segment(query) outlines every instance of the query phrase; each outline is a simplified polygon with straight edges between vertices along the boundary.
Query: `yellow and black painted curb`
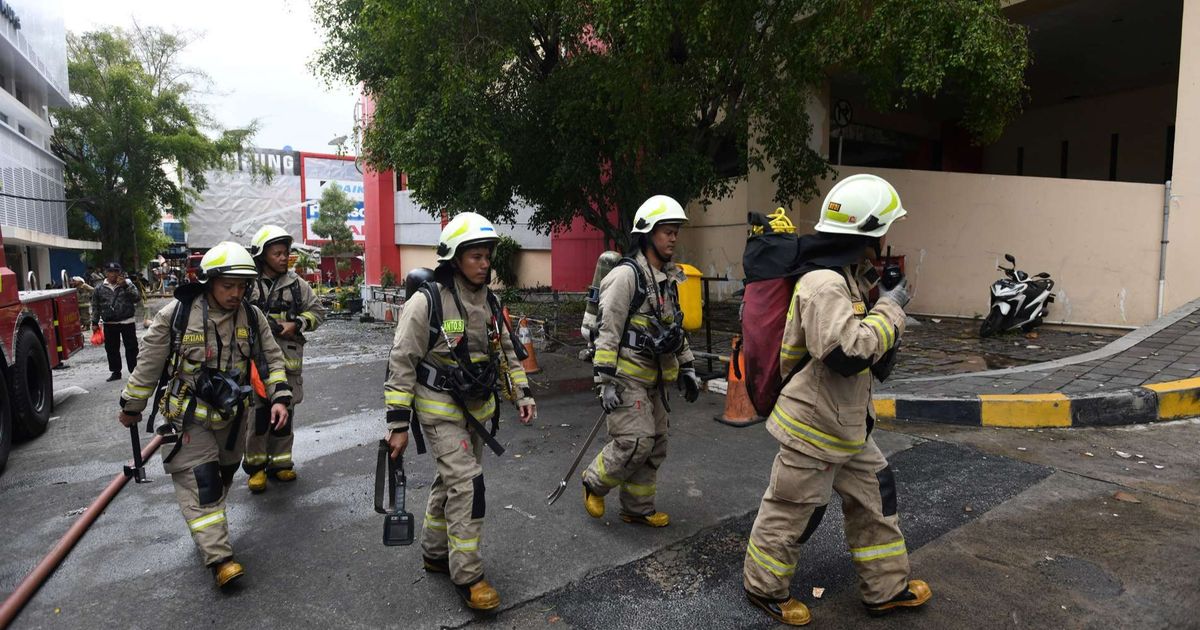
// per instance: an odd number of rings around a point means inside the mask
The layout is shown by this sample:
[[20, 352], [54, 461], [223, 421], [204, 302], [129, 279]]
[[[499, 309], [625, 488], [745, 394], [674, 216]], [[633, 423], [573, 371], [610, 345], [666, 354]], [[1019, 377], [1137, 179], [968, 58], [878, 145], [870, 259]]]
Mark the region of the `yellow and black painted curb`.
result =
[[885, 420], [905, 420], [959, 425], [1028, 428], [1129, 425], [1200, 416], [1200, 377], [1107, 392], [1072, 395], [1061, 393], [1003, 395], [987, 394], [969, 397], [946, 398], [911, 396], [881, 396], [874, 399], [877, 416]]

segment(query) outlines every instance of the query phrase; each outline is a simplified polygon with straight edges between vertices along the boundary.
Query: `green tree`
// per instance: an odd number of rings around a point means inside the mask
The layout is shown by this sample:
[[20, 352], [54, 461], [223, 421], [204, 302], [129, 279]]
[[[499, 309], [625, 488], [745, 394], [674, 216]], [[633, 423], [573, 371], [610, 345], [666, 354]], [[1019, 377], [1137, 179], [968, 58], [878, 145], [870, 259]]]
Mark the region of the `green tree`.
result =
[[[66, 197], [73, 200], [68, 211], [68, 230], [72, 237], [102, 242], [99, 258], [136, 266], [159, 253], [163, 240], [156, 226], [163, 210], [185, 219], [206, 183], [205, 171], [233, 165], [231, 158], [245, 145], [257, 125], [237, 130], [221, 130], [205, 107], [197, 102], [198, 90], [206, 85], [207, 77], [180, 64], [179, 56], [190, 41], [183, 34], [136, 26], [129, 30], [111, 28], [68, 36], [68, 69], [72, 106], [51, 110], [55, 130], [51, 149], [65, 164]], [[84, 218], [88, 215], [96, 220], [98, 230]]]
[[325, 187], [319, 202], [319, 215], [312, 225], [312, 231], [327, 241], [321, 248], [322, 257], [330, 257], [335, 259], [335, 281], [340, 287], [342, 274], [350, 268], [349, 262], [343, 259], [360, 254], [363, 249], [354, 241], [352, 231], [346, 223], [348, 216], [355, 208], [355, 204], [335, 181]]
[[624, 244], [635, 208], [650, 193], [670, 194], [682, 202], [725, 197], [748, 171], [774, 164], [779, 203], [811, 198], [831, 166], [807, 145], [813, 128], [805, 106], [833, 68], [863, 78], [876, 104], [892, 109], [929, 96], [952, 101], [961, 113], [960, 124], [982, 142], [993, 140], [1020, 109], [1029, 54], [1025, 29], [1003, 18], [999, 0], [541, 0], [516, 3], [504, 0], [314, 0], [316, 17], [328, 40], [312, 66], [329, 81], [361, 82], [376, 104], [373, 122], [365, 131], [364, 151], [374, 167], [399, 169], [410, 174], [416, 200], [433, 211], [478, 211], [496, 220], [512, 220], [512, 198], [521, 197], [535, 208], [530, 225], [543, 230], [565, 226], [577, 215]]

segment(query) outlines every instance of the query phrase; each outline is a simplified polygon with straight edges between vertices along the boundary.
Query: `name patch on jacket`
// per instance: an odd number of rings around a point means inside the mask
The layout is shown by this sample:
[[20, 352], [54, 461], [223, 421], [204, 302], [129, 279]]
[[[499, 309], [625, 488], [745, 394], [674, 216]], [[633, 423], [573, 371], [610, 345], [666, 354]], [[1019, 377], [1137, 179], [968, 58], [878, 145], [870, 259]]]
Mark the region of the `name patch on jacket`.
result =
[[866, 307], [865, 302], [861, 301], [853, 301], [853, 311], [855, 315], [864, 315], [867, 311]]
[[236, 334], [237, 338], [242, 339], [248, 339], [249, 335], [249, 329], [246, 327], [238, 327], [236, 330]]
[[188, 333], [183, 335], [182, 340], [181, 340], [183, 344], [200, 344], [204, 342], [204, 333]]
[[465, 330], [465, 322], [461, 319], [448, 319], [443, 321], [443, 330], [448, 334], [462, 334]]

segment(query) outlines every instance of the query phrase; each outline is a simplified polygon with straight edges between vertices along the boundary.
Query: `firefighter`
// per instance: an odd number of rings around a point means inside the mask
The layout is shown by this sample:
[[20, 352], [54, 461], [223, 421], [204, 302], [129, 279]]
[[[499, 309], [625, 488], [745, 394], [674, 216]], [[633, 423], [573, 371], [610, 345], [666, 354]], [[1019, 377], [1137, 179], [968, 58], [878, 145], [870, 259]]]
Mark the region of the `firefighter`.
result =
[[281, 482], [289, 482], [297, 479], [293, 459], [295, 409], [304, 399], [302, 367], [306, 333], [313, 331], [324, 321], [325, 313], [310, 285], [287, 267], [293, 238], [280, 226], [266, 225], [255, 234], [248, 249], [261, 273], [251, 284], [247, 298], [268, 316], [275, 340], [284, 354], [285, 367], [292, 393], [289, 421], [283, 428], [275, 430], [270, 428], [270, 405], [261, 404], [256, 407], [253, 422], [248, 423], [243, 468], [249, 476], [247, 484], [251, 491], [257, 493], [266, 490], [268, 475]]
[[899, 525], [893, 472], [871, 436], [876, 417], [871, 396], [873, 371], [889, 363], [905, 324], [904, 307], [910, 298], [905, 280], [885, 291], [873, 306], [867, 295], [879, 278], [873, 265], [890, 225], [907, 214], [893, 186], [875, 175], [854, 175], [839, 182], [825, 198], [807, 259], [789, 306], [780, 352], [781, 374], [790, 375], [768, 420], [768, 431], [781, 443], [749, 540], [744, 561], [744, 587], [749, 600], [779, 622], [801, 626], [812, 620], [807, 606], [789, 595], [789, 585], [796, 570], [802, 544], [813, 534], [823, 517], [832, 492], [840, 494], [851, 558], [858, 574], [861, 597], [870, 615], [884, 614], [898, 608], [920, 606], [929, 600], [932, 592], [926, 582], [910, 579], [906, 544]]
[[[436, 474], [430, 489], [422, 542], [424, 570], [448, 575], [469, 608], [481, 611], [493, 610], [501, 604], [498, 592], [485, 580], [480, 549], [485, 506], [482, 447], [486, 441], [494, 451], [501, 452], [492, 437], [498, 422], [498, 388], [517, 403], [521, 423], [528, 424], [536, 417], [536, 408], [516, 348], [511, 327], [506, 325], [498, 300], [490, 290], [490, 257], [499, 238], [492, 224], [480, 215], [468, 212], [455, 216], [442, 230], [437, 251], [439, 266], [430, 273], [430, 278], [420, 291], [410, 290], [396, 328], [385, 387], [391, 457], [399, 457], [407, 447], [410, 426], [420, 453], [425, 441], [436, 460]], [[493, 425], [490, 433], [482, 424], [490, 419]]]
[[284, 365], [284, 356], [274, 339], [267, 319], [258, 308], [242, 302], [249, 284], [259, 273], [249, 253], [236, 243], [222, 242], [207, 252], [200, 263], [199, 282], [182, 286], [176, 291], [174, 300], [157, 313], [142, 342], [143, 353], [120, 398], [119, 421], [127, 427], [139, 422], [152, 394], [165, 422], [157, 431], [163, 437], [164, 469], [173, 479], [176, 499], [205, 563], [212, 571], [217, 587], [225, 587], [244, 573], [243, 566], [234, 559], [226, 518], [225, 499], [241, 461], [244, 424], [252, 401], [249, 374], [252, 363], [263, 379], [271, 401], [270, 418], [273, 428], [280, 431], [287, 423], [291, 396]]
[[601, 519], [605, 510], [605, 495], [614, 488], [620, 487], [621, 518], [626, 522], [662, 528], [669, 524], [669, 515], [655, 509], [656, 478], [667, 453], [669, 405], [666, 386], [676, 381], [688, 403], [698, 399], [700, 382], [693, 365], [693, 356], [682, 328], [683, 318], [678, 299], [678, 284], [686, 279], [682, 271], [672, 262], [679, 230], [688, 219], [681, 205], [669, 196], [653, 195], [635, 213], [633, 229], [635, 252], [606, 275], [600, 285], [598, 330], [593, 361], [594, 372], [611, 439], [583, 474], [584, 504], [589, 515]]

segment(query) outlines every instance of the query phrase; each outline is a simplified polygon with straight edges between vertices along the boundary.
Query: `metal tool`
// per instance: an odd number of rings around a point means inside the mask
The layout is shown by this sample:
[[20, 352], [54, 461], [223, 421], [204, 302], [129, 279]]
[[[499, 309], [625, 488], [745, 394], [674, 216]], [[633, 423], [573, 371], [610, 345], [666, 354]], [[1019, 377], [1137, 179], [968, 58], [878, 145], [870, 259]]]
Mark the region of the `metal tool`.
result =
[[584, 455], [594, 440], [606, 418], [607, 412], [603, 410], [586, 439], [580, 448], [573, 462], [558, 486], [547, 498], [547, 505], [551, 505], [560, 498], [565, 491], [568, 483], [581, 461]]
[[[393, 460], [390, 456], [390, 447], [387, 440], [380, 440], [375, 481], [375, 511], [385, 515], [383, 538], [383, 544], [387, 546], [402, 546], [411, 545], [414, 541], [414, 522], [412, 514], [405, 511], [406, 495], [406, 478], [403, 468], [403, 455]], [[384, 506], [384, 494], [385, 476], [388, 486], [388, 494], [391, 499], [391, 506]]]
[[151, 481], [147, 477], [145, 472], [140, 439], [138, 432], [140, 426], [136, 423], [128, 427], [130, 432], [133, 454], [133, 466], [127, 465], [123, 466], [124, 474], [129, 477], [132, 477], [135, 483], [147, 483]]

